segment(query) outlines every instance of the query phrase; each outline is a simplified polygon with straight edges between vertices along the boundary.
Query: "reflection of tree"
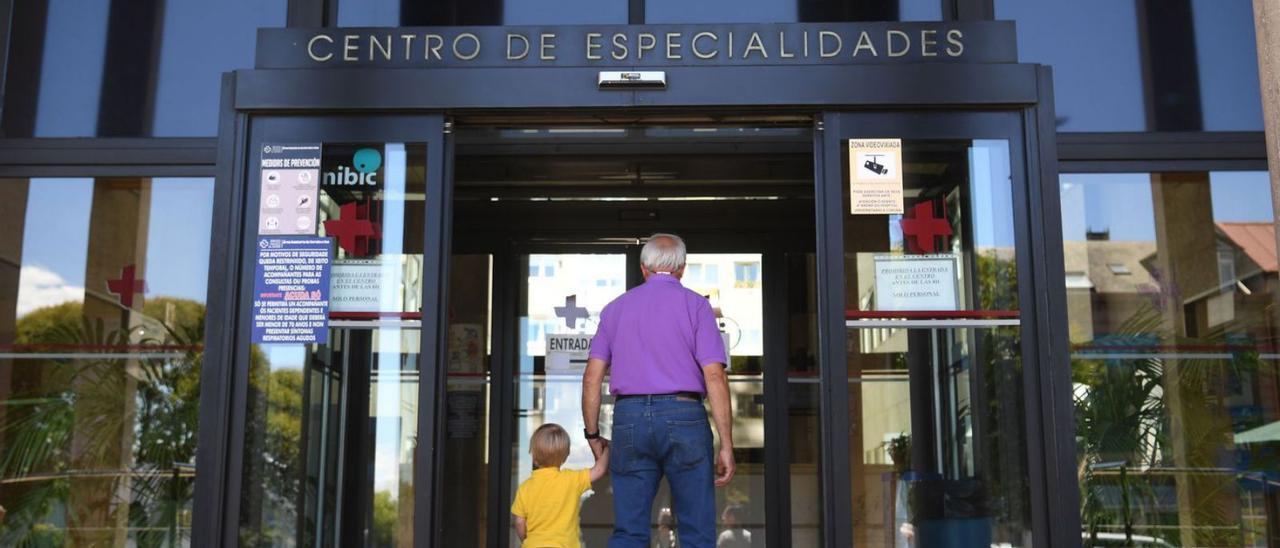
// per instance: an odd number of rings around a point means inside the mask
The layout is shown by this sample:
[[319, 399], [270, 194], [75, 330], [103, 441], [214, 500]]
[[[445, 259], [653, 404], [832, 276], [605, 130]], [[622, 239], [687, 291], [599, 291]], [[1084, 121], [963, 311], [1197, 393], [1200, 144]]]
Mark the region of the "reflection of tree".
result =
[[[1004, 534], [1007, 540], [1017, 539], [1022, 526], [1030, 521], [1028, 472], [1021, 454], [1025, 454], [1023, 371], [1020, 328], [1016, 326], [996, 326], [975, 331], [975, 365], [981, 368], [981, 384], [972, 388], [980, 394], [976, 409], [968, 405], [957, 405], [955, 430], [959, 433], [965, 432], [964, 423], [973, 423], [974, 441], [974, 464], [991, 504], [990, 510], [998, 523], [1010, 525]], [[1004, 257], [997, 249], [984, 253], [976, 253], [976, 309], [995, 311], [1019, 310], [1017, 263], [1013, 256]]]
[[380, 490], [374, 492], [373, 507], [373, 528], [371, 540], [374, 547], [378, 548], [395, 546], [395, 533], [397, 529], [398, 513], [398, 506], [396, 501], [392, 499], [390, 491]]
[[[0, 460], [0, 479], [4, 480], [8, 515], [0, 532], [0, 545], [60, 545], [77, 542], [77, 531], [67, 529], [68, 524], [85, 522], [128, 526], [138, 547], [174, 544], [185, 535], [190, 522], [200, 372], [205, 308], [199, 302], [170, 298], [154, 298], [143, 307], [140, 324], [131, 329], [110, 329], [100, 320], [85, 319], [81, 303], [71, 302], [36, 310], [17, 320], [15, 346], [37, 352], [68, 350], [91, 357], [33, 359], [20, 362], [32, 375], [5, 402], [7, 419], [0, 426], [6, 436], [6, 448]], [[71, 501], [78, 496], [105, 504], [79, 504]], [[90, 486], [101, 492], [84, 494], [76, 492]]]
[[[1194, 527], [1189, 536], [1164, 539], [1174, 543], [1192, 540], [1199, 545], [1241, 545], [1238, 488], [1235, 475], [1226, 469], [1236, 465], [1231, 451], [1232, 422], [1222, 411], [1228, 408], [1229, 383], [1256, 373], [1260, 364], [1253, 344], [1220, 328], [1197, 338], [1170, 335], [1165, 314], [1152, 301], [1139, 308], [1111, 334], [1087, 343], [1090, 351], [1133, 352], [1134, 348], [1148, 349], [1130, 359], [1072, 357], [1072, 377], [1076, 388], [1074, 400], [1084, 527], [1090, 535], [1102, 532], [1132, 533], [1137, 525]], [[1231, 358], [1180, 357], [1173, 360], [1154, 356], [1150, 349], [1191, 347], [1233, 349]], [[1277, 463], [1258, 454], [1250, 466], [1257, 470], [1274, 469]], [[1179, 513], [1168, 511], [1170, 501], [1177, 505]], [[1235, 323], [1229, 328], [1238, 333], [1242, 327]], [[1177, 501], [1166, 500], [1174, 489]]]
[[302, 369], [281, 369], [272, 371], [262, 352], [255, 346], [251, 355], [249, 373], [251, 408], [250, 419], [246, 423], [246, 457], [244, 482], [251, 494], [241, 500], [250, 507], [243, 514], [263, 521], [241, 529], [240, 542], [247, 546], [300, 542], [315, 528], [309, 519], [302, 531], [297, 531], [298, 502], [302, 492], [302, 427], [304, 375]]

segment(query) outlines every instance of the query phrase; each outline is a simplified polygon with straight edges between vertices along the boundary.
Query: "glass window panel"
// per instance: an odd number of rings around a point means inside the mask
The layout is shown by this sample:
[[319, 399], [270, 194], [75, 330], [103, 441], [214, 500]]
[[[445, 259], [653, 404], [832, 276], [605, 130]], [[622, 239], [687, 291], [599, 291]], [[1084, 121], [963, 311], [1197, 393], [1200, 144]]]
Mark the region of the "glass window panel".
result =
[[847, 0], [828, 1], [820, 0], [750, 0], [737, 2], [730, 0], [700, 0], [696, 2], [683, 2], [679, 0], [645, 0], [645, 23], [769, 23], [859, 21], [937, 21], [942, 19], [942, 2], [938, 0], [881, 0], [869, 1]]
[[0, 545], [190, 545], [201, 354], [203, 345], [213, 181], [205, 178], [0, 179], [0, 387], [0, 504], [6, 511]]
[[[1028, 2], [1017, 0], [996, 0], [996, 18], [1016, 21], [1020, 61], [1047, 64], [1054, 68], [1055, 103], [1059, 131], [1235, 130], [1262, 130], [1262, 119], [1252, 7], [1248, 1], [1185, 0], [1146, 4], [1160, 13], [1150, 18], [1158, 28], [1141, 32], [1142, 14], [1136, 2], [1093, 0], [1070, 2]], [[1161, 72], [1159, 78], [1144, 83], [1144, 75], [1155, 67]], [[1180, 52], [1176, 47], [1195, 44]]]
[[[624, 0], [593, 1], [589, 0], [557, 0], [549, 3], [536, 0], [485, 0], [481, 2], [463, 2], [459, 0], [418, 0], [410, 2], [395, 0], [374, 0], [367, 2], [345, 2], [339, 4], [339, 25], [344, 27], [377, 26], [516, 25], [593, 24], [626, 24], [628, 20], [628, 2]], [[809, 0], [750, 0], [746, 2], [733, 2], [726, 0], [700, 0], [696, 2], [682, 2], [675, 0], [645, 0], [645, 23], [768, 23], [846, 21], [938, 21], [942, 19], [942, 2], [938, 0], [879, 0], [872, 2], [848, 0], [834, 2]]]
[[8, 72], [3, 123], [7, 137], [153, 136], [212, 136], [216, 134], [221, 76], [222, 72], [252, 67], [257, 28], [284, 26], [285, 0], [233, 0], [203, 3], [195, 0], [119, 2], [81, 2], [73, 0], [51, 0], [47, 2], [20, 2], [15, 5], [10, 64], [23, 69]]
[[339, 2], [338, 25], [344, 27], [446, 26], [463, 25], [554, 25], [577, 24], [626, 24], [628, 20], [628, 0], [481, 0], [477, 1], [457, 0], [370, 0], [358, 2]]
[[[1267, 172], [1189, 172], [1185, 173], [1065, 174], [1061, 178], [1065, 267], [1078, 278], [1067, 290], [1083, 522], [1086, 538], [1123, 539], [1127, 534], [1148, 544], [1236, 546], [1265, 546], [1280, 496], [1275, 426], [1280, 424], [1280, 355], [1277, 351], [1273, 313], [1277, 284], [1275, 230]], [[1121, 276], [1110, 265], [1124, 265], [1129, 273]]]

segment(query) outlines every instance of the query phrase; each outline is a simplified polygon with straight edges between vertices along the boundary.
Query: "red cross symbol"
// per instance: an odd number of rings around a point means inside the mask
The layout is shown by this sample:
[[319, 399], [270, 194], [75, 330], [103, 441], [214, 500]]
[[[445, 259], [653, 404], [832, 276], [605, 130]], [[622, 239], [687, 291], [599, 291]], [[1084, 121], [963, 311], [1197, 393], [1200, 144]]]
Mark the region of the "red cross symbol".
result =
[[118, 295], [119, 301], [125, 308], [132, 308], [134, 294], [145, 292], [145, 284], [144, 280], [136, 277], [136, 265], [130, 264], [123, 267], [120, 278], [107, 280], [108, 291], [113, 294]]
[[934, 217], [933, 200], [927, 200], [916, 204], [912, 208], [911, 217], [905, 217], [899, 221], [909, 249], [913, 253], [933, 253], [937, 251], [935, 244], [938, 237], [952, 235], [952, 229], [946, 218], [945, 204], [943, 204], [943, 218]]
[[352, 256], [366, 256], [370, 254], [371, 244], [380, 239], [380, 227], [370, 220], [370, 203], [362, 204], [354, 202], [341, 205], [339, 218], [335, 220], [325, 220], [324, 225], [326, 234], [337, 237], [339, 246]]

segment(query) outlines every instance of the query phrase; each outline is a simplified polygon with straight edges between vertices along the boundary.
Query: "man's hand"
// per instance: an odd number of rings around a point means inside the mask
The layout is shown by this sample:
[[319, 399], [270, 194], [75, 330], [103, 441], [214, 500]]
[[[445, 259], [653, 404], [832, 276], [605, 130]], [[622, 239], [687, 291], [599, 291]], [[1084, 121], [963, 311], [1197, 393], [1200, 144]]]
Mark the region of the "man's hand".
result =
[[733, 452], [732, 414], [727, 374], [723, 365], [718, 363], [714, 363], [703, 367], [704, 378], [713, 421], [720, 438], [721, 447], [716, 457], [716, 486], [723, 487], [731, 481], [735, 471], [735, 463]]
[[718, 487], [724, 487], [730, 483], [735, 473], [736, 465], [731, 446], [722, 446], [717, 454], [716, 463], [716, 474], [715, 485]]
[[590, 446], [594, 457], [598, 459], [604, 450], [608, 448], [609, 442], [606, 438], [600, 437], [599, 438], [588, 440]]

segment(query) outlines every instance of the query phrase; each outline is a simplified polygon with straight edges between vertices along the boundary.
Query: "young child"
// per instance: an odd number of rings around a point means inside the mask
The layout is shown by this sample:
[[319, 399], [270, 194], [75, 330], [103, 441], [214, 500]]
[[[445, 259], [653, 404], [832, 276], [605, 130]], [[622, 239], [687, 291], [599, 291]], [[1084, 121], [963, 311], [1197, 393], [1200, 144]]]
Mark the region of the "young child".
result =
[[531, 436], [530, 449], [535, 468], [531, 477], [519, 486], [511, 509], [517, 534], [526, 548], [580, 548], [580, 534], [579, 515], [581, 495], [607, 472], [609, 449], [607, 442], [603, 444], [603, 449], [596, 457], [596, 464], [590, 470], [561, 470], [560, 466], [569, 458], [570, 438], [561, 426], [549, 422], [539, 427]]

